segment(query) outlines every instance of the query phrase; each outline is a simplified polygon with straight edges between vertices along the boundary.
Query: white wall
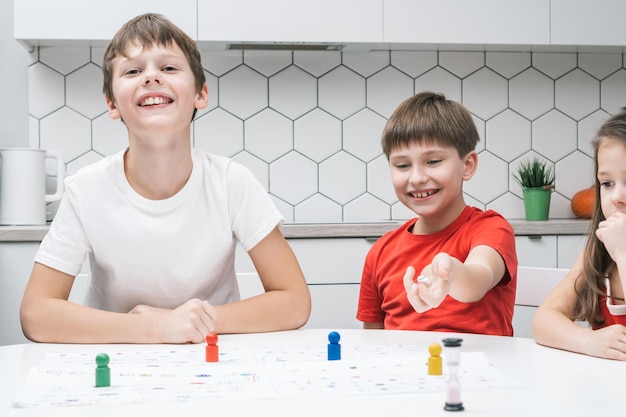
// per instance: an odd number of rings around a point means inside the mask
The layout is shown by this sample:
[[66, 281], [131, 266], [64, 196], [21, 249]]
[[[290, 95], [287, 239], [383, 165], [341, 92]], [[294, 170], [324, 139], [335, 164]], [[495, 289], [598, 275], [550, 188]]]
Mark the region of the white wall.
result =
[[0, 100], [0, 148], [13, 147], [28, 147], [28, 53], [13, 37], [13, 0], [0, 0], [0, 90], [2, 94], [2, 100]]
[[[557, 178], [550, 208], [550, 219], [574, 217], [570, 204], [574, 194], [592, 183], [592, 137], [603, 120], [626, 104], [626, 66], [622, 49], [588, 48], [581, 52], [537, 51], [374, 51], [370, 52], [260, 51], [201, 51], [209, 88], [210, 107], [199, 112], [193, 128], [193, 146], [228, 156], [250, 168], [268, 191], [288, 222], [348, 222], [401, 220], [415, 215], [398, 202], [390, 184], [388, 164], [380, 148], [380, 135], [386, 119], [402, 100], [420, 90], [435, 90], [463, 103], [472, 113], [480, 134], [478, 172], [464, 187], [467, 203], [483, 209], [495, 209], [508, 218], [525, 217], [520, 187], [509, 176], [521, 159], [537, 154], [554, 163]], [[12, 72], [0, 77], [3, 100], [0, 109], [0, 129], [12, 129], [0, 136], [0, 146], [18, 145], [62, 151], [68, 176], [82, 167], [124, 148], [128, 144], [123, 123], [109, 119], [102, 93], [102, 47], [38, 47], [30, 55], [12, 39], [12, 3], [0, 0], [1, 71]]]
[[[608, 53], [594, 52], [402, 51], [343, 52], [323, 51], [202, 51], [202, 60], [209, 87], [209, 106], [198, 113], [193, 129], [194, 146], [231, 157], [249, 167], [267, 189], [288, 222], [349, 222], [399, 220], [415, 215], [398, 202], [389, 180], [389, 168], [380, 146], [380, 137], [386, 119], [401, 101], [418, 91], [434, 90], [463, 103], [473, 115], [480, 135], [478, 172], [464, 187], [468, 204], [498, 211], [508, 218], [524, 218], [521, 189], [510, 176], [521, 159], [537, 154], [554, 163], [556, 174], [556, 189], [551, 198], [550, 218], [572, 218], [570, 197], [592, 183], [592, 138], [600, 123], [626, 103], [626, 68], [621, 50]], [[69, 174], [127, 146], [127, 133], [121, 121], [109, 119], [102, 93], [102, 47], [41, 47], [34, 50], [28, 71], [33, 100], [29, 103], [31, 147], [60, 150]]]

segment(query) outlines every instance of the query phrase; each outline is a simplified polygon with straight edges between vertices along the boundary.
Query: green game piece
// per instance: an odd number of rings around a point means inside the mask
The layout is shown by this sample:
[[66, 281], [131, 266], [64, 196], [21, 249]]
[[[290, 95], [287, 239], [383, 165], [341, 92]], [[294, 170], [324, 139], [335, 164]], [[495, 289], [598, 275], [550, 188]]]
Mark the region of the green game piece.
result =
[[110, 369], [108, 365], [110, 360], [108, 355], [105, 353], [101, 353], [97, 355], [95, 360], [97, 365], [96, 372], [95, 370], [96, 387], [110, 387]]

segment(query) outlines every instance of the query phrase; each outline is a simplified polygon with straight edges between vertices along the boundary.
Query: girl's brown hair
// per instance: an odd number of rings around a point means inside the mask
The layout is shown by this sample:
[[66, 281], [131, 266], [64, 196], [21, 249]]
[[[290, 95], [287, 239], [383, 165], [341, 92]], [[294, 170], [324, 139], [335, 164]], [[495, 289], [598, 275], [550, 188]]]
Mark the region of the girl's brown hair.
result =
[[600, 184], [597, 177], [598, 169], [598, 152], [602, 143], [607, 140], [614, 140], [621, 141], [626, 147], [626, 111], [623, 110], [609, 118], [600, 128], [593, 142], [594, 154], [594, 175], [595, 203], [584, 253], [584, 260], [582, 273], [576, 278], [575, 289], [578, 296], [574, 319], [585, 320], [595, 328], [604, 324], [604, 319], [600, 313], [600, 301], [608, 296], [605, 286], [605, 280], [614, 267], [614, 262], [601, 241], [596, 237], [595, 232], [598, 228], [599, 223], [605, 219], [600, 202]]

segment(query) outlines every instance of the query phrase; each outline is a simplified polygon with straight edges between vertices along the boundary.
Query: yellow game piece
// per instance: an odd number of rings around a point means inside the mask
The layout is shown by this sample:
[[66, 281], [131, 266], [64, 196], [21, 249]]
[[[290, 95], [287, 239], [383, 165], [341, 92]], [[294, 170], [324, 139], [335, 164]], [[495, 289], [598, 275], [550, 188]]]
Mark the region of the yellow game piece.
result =
[[437, 343], [432, 343], [428, 348], [430, 355], [428, 359], [428, 375], [442, 375], [442, 357], [441, 359], [442, 346]]

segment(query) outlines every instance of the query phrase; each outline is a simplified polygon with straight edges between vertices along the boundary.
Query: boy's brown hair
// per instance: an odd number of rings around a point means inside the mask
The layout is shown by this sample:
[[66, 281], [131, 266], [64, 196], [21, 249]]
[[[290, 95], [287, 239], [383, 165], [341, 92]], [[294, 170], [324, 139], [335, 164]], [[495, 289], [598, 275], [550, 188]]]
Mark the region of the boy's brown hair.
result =
[[431, 92], [423, 92], [410, 97], [398, 106], [388, 120], [384, 128], [381, 142], [384, 153], [388, 159], [392, 150], [402, 148], [414, 143], [435, 143], [456, 148], [461, 159], [474, 149], [479, 140], [479, 134], [469, 111], [459, 103], [448, 99], [444, 95]]
[[133, 43], [138, 44], [145, 48], [155, 45], [170, 47], [175, 44], [182, 50], [189, 63], [195, 79], [196, 92], [200, 92], [206, 80], [201, 61], [201, 55], [194, 40], [190, 38], [187, 34], [162, 15], [151, 13], [146, 13], [133, 18], [122, 26], [115, 35], [105, 50], [103, 64], [103, 93], [110, 99], [114, 101], [112, 85], [113, 79], [113, 60], [118, 56], [126, 56], [126, 50], [129, 44]]

